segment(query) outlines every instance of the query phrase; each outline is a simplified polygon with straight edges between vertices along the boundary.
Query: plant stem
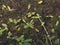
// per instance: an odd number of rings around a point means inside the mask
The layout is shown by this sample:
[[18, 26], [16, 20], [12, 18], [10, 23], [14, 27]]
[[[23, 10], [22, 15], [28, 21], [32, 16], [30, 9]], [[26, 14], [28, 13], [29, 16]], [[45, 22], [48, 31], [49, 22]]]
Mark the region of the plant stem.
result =
[[[50, 42], [51, 45], [52, 45], [52, 43], [50, 39], [49, 38], [50, 38], [49, 35], [49, 34], [45, 26], [43, 25], [42, 25], [47, 35]], [[40, 23], [42, 24], [42, 20], [39, 18]]]

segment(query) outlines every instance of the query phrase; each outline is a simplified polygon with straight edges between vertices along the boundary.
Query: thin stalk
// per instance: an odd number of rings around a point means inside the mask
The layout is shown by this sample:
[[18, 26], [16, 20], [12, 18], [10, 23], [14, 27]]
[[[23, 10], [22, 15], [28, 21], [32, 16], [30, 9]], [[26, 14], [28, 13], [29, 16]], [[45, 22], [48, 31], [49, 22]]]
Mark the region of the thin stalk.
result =
[[[43, 25], [42, 25], [47, 35], [51, 45], [52, 45], [52, 43], [50, 39], [49, 34], [45, 26]], [[40, 23], [42, 24], [42, 20], [39, 18]]]

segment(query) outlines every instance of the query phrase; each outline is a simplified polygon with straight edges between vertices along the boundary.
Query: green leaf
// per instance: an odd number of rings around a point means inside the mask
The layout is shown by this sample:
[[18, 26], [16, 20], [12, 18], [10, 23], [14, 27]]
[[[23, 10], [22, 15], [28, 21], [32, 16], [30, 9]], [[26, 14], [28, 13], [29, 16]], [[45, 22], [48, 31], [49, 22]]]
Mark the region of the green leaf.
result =
[[46, 22], [41, 22], [42, 27], [45, 23]]
[[30, 22], [32, 24], [34, 24], [33, 18]]
[[2, 6], [2, 10], [4, 10], [6, 7], [7, 6], [3, 4]]
[[9, 36], [13, 35], [12, 34], [9, 30], [8, 35]]
[[23, 22], [26, 23], [25, 19], [22, 19]]
[[57, 17], [60, 18], [60, 16]]
[[15, 24], [17, 24], [17, 20], [15, 19], [13, 20]]
[[4, 30], [1, 29], [0, 32], [0, 37], [2, 35]]
[[20, 35], [22, 36], [15, 38], [18, 42], [21, 41], [21, 42], [24, 41], [24, 35]]
[[9, 18], [9, 22], [13, 22], [13, 19], [11, 18]]
[[8, 25], [3, 23], [2, 26], [4, 27], [8, 27], [6, 26]]
[[44, 2], [41, 0], [37, 2], [39, 3], [37, 4], [42, 4]]
[[36, 28], [35, 31], [38, 32], [40, 31]]
[[27, 15], [29, 16], [27, 17], [31, 17], [32, 15], [32, 13], [30, 11]]
[[30, 18], [36, 18], [36, 19], [41, 17], [37, 16], [33, 16]]
[[55, 29], [53, 27], [51, 30], [52, 33], [55, 33]]
[[21, 21], [21, 19], [19, 19], [18, 18], [17, 23]]
[[34, 28], [33, 24], [29, 23], [25, 23], [31, 28]]
[[20, 41], [19, 44], [19, 45], [23, 45]]
[[60, 25], [59, 24], [59, 21], [56, 21], [56, 26]]
[[33, 12], [31, 14], [33, 15], [37, 12]]
[[31, 4], [28, 4], [28, 9], [32, 8], [31, 7]]
[[23, 42], [27, 43], [25, 42], [31, 42], [33, 40], [31, 39], [27, 39]]
[[28, 28], [29, 26], [28, 25], [24, 25], [24, 28]]
[[19, 26], [17, 30], [20, 31], [21, 29]]
[[55, 40], [55, 45], [60, 45], [59, 43], [59, 39]]
[[32, 45], [29, 43], [25, 43], [22, 45]]

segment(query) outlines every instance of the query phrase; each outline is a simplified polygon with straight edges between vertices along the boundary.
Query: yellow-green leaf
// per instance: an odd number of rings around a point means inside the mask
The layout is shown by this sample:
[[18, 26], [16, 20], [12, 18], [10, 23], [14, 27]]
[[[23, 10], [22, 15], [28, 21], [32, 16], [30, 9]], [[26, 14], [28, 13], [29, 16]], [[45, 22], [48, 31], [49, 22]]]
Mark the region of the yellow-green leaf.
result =
[[9, 18], [9, 22], [13, 22], [13, 19], [11, 18]]
[[41, 26], [42, 24], [42, 27], [45, 23], [46, 22], [42, 22]]
[[40, 31], [36, 28], [35, 31], [38, 32]]
[[55, 31], [54, 27], [53, 29], [52, 27], [51, 32], [54, 33]]
[[56, 26], [60, 25], [59, 24], [59, 21], [56, 21]]
[[2, 26], [7, 27], [7, 24], [4, 24], [3, 22]]
[[7, 6], [3, 4], [2, 6], [2, 10], [4, 10], [6, 7]]
[[37, 4], [42, 4], [44, 2], [41, 0], [37, 2], [39, 3]]
[[28, 4], [28, 9], [32, 8], [31, 7], [31, 4]]
[[19, 26], [17, 30], [20, 31], [21, 29]]

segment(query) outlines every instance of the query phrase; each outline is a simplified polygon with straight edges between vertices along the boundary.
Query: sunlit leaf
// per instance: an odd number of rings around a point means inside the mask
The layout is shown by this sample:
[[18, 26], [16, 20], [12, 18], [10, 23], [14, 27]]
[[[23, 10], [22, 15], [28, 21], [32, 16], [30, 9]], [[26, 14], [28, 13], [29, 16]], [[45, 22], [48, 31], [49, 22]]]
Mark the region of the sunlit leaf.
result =
[[36, 13], [37, 17], [40, 17], [41, 19], [41, 15], [37, 13], [37, 15]]
[[32, 15], [30, 11], [27, 15], [29, 16], [27, 17], [31, 17]]
[[9, 22], [13, 22], [13, 19], [11, 18], [9, 18]]
[[11, 9], [11, 7], [9, 6], [7, 6], [8, 11], [13, 11], [17, 9]]
[[9, 30], [8, 35], [9, 36], [13, 35], [12, 34]]
[[23, 22], [26, 23], [25, 19], [22, 19]]
[[33, 24], [29, 23], [25, 23], [31, 28], [34, 28]]
[[24, 28], [28, 28], [29, 26], [28, 25], [24, 25]]
[[30, 22], [32, 24], [34, 24], [33, 18]]
[[37, 4], [42, 4], [44, 2], [41, 0], [37, 2], [39, 3]]
[[30, 18], [41, 18], [38, 16], [33, 16]]
[[38, 32], [40, 31], [36, 28], [35, 31]]
[[21, 29], [19, 26], [17, 30], [20, 31]]
[[7, 6], [3, 4], [2, 6], [2, 10], [4, 10], [6, 7]]
[[45, 23], [46, 22], [41, 22], [42, 27]]
[[60, 25], [59, 24], [59, 21], [56, 21], [56, 26]]
[[32, 8], [31, 7], [31, 4], [28, 4], [28, 9]]
[[31, 14], [33, 15], [37, 12], [33, 12]]
[[50, 15], [45, 17], [49, 17], [54, 18], [54, 16]]
[[21, 21], [21, 19], [19, 19], [18, 18], [17, 23]]
[[15, 24], [17, 24], [17, 20], [15, 19], [13, 20]]
[[57, 17], [60, 18], [60, 16]]
[[10, 39], [12, 34], [9, 30], [7, 38]]
[[2, 26], [4, 27], [8, 27], [6, 26], [8, 25], [3, 23]]

